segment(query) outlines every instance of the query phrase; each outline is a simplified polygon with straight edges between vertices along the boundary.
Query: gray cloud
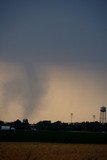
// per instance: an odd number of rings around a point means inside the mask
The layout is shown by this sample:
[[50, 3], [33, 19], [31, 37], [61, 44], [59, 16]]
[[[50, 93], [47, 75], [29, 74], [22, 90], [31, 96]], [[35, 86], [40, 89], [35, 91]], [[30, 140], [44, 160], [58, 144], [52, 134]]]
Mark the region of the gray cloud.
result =
[[[43, 95], [46, 94], [47, 83], [46, 78], [45, 71], [43, 72], [44, 69], [40, 70], [40, 68], [39, 66], [35, 66], [35, 64], [27, 64], [29, 63], [20, 65], [18, 69], [17, 67], [15, 70], [16, 65], [12, 66], [14, 67], [13, 76], [9, 76], [11, 77], [6, 80], [4, 78], [4, 82], [1, 82], [2, 88], [1, 86], [2, 101], [2, 105], [1, 107], [5, 109], [3, 110], [6, 110], [11, 102], [14, 102], [22, 106], [23, 108], [24, 114], [23, 112], [24, 117], [29, 118], [34, 111], [38, 109], [39, 104]], [[8, 69], [11, 65], [11, 63], [8, 63]], [[2, 74], [1, 72], [1, 76], [2, 78]], [[11, 70], [10, 71], [11, 73]]]
[[[107, 77], [106, 68], [107, 70], [107, 44], [106, 46], [107, 38], [107, 31], [106, 33], [107, 23], [106, 19], [107, 11], [107, 2], [98, 0], [92, 1], [81, 1], [83, 2], [75, 1], [61, 1], [63, 0], [55, 1], [33, 1], [26, 0], [10, 1], [6, 0], [5, 2], [2, 0], [0, 2], [0, 19], [1, 23], [0, 32], [0, 62], [6, 62], [10, 64], [14, 64], [20, 66], [18, 70], [14, 70], [17, 74], [9, 79], [3, 81], [1, 89], [2, 89], [2, 101], [4, 107], [8, 107], [8, 104], [12, 101], [17, 101], [20, 105], [24, 106], [24, 116], [29, 117], [34, 110], [38, 108], [42, 97], [46, 94], [47, 90], [48, 80], [47, 71], [49, 66], [59, 66], [63, 68], [76, 68], [81, 70], [85, 68], [86, 69], [95, 72], [99, 73], [99, 79], [102, 74], [102, 79]], [[11, 70], [8, 71], [11, 73]]]

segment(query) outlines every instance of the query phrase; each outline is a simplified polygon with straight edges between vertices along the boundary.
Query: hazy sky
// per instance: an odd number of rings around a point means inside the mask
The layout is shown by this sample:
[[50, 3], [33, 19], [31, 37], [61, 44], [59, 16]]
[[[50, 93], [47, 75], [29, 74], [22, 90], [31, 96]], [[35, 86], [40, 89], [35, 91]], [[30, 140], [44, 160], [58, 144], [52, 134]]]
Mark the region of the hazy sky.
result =
[[55, 121], [59, 120], [69, 122], [70, 120], [70, 113], [73, 113], [73, 121], [92, 121], [93, 119], [92, 115], [96, 114], [96, 120], [99, 120], [99, 108], [103, 105], [107, 105], [107, 0], [0, 0], [0, 119], [7, 121], [12, 121], [18, 119], [28, 118], [30, 122], [36, 122], [42, 120], [50, 120]]

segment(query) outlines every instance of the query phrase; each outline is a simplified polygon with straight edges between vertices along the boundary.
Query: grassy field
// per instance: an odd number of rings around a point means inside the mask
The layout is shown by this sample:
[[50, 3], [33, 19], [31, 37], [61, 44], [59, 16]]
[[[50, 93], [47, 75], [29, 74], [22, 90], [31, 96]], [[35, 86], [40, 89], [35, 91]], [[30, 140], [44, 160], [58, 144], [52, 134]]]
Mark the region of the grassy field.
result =
[[31, 131], [1, 131], [0, 134], [0, 141], [12, 142], [45, 142], [68, 143], [82, 143], [87, 144], [91, 143], [98, 144], [107, 144], [107, 133], [98, 133], [76, 132], [66, 132], [62, 131], [58, 132], [52, 131], [39, 131], [35, 132]]
[[68, 144], [52, 143], [48, 143], [30, 142], [0, 142], [0, 160], [107, 160], [107, 145], [97, 144]]

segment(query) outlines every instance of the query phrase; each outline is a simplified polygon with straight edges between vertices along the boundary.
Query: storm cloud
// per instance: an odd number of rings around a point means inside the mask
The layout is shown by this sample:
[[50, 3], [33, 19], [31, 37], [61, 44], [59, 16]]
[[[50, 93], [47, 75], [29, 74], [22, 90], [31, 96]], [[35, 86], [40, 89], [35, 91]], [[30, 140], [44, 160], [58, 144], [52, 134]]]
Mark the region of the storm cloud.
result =
[[[32, 121], [38, 119], [51, 119], [55, 120], [59, 119], [68, 121], [67, 117], [70, 112], [80, 112], [82, 116], [86, 120], [87, 108], [90, 112], [90, 116], [94, 112], [98, 115], [99, 106], [107, 103], [106, 99], [107, 91], [106, 83], [107, 79], [107, 30], [106, 32], [107, 24], [106, 18], [107, 12], [107, 2], [99, 0], [81, 1], [77, 0], [73, 1], [56, 0], [52, 1], [46, 0], [47, 1], [21, 0], [1, 0], [0, 4], [0, 48], [0, 100], [1, 118], [11, 120], [18, 118], [31, 118]], [[77, 120], [81, 120], [81, 117], [76, 116]], [[94, 99], [90, 96], [94, 93]], [[87, 118], [91, 121], [91, 116]], [[65, 110], [68, 105], [68, 111]], [[83, 110], [84, 116], [82, 114], [81, 110]], [[87, 92], [87, 98], [85, 96]], [[90, 103], [91, 99], [93, 103]], [[13, 115], [11, 114], [13, 109]], [[63, 113], [66, 112], [66, 116]]]

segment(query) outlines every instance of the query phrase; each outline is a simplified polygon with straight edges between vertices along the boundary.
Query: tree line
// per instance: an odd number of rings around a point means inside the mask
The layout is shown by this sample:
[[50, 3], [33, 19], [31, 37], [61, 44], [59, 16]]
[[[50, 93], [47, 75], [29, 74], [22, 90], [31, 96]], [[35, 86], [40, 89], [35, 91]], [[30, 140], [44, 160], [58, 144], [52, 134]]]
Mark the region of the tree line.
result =
[[38, 131], [79, 131], [83, 132], [81, 131], [90, 132], [107, 132], [107, 123], [105, 123], [103, 124], [97, 121], [95, 122], [83, 122], [67, 123], [59, 121], [53, 122], [52, 124], [52, 122], [47, 120], [41, 121], [37, 122], [39, 123], [31, 124], [29, 123], [28, 119], [23, 119], [23, 121], [22, 121], [18, 119], [17, 120], [12, 122], [8, 122], [0, 121], [0, 130], [2, 126], [10, 126], [11, 128], [15, 128], [15, 130], [26, 130], [31, 131], [29, 130]]

